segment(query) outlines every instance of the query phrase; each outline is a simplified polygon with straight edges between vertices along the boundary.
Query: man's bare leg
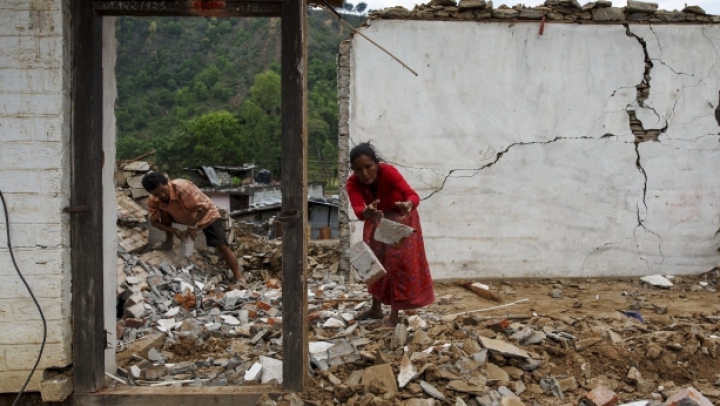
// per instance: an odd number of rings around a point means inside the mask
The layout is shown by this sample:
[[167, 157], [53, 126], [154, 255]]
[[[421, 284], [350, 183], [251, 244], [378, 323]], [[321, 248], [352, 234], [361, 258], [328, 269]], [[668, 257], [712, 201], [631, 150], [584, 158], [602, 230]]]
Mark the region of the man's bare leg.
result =
[[[174, 243], [174, 235], [171, 231], [166, 231], [166, 241], [159, 245], [156, 249], [164, 251], [172, 250]], [[161, 223], [168, 227], [172, 227], [172, 218], [166, 211], [161, 211]]]
[[225, 262], [229, 265], [234, 275], [236, 281], [242, 283], [247, 284], [247, 282], [240, 272], [239, 265], [236, 257], [228, 245], [221, 245], [216, 247], [217, 248]]

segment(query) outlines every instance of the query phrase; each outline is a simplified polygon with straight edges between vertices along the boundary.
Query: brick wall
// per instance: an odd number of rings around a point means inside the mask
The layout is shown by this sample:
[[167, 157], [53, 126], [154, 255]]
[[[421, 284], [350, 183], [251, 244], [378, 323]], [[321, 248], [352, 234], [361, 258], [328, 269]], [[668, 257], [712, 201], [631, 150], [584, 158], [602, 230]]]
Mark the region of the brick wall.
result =
[[[1, 0], [0, 5], [0, 187], [8, 203], [11, 236], [18, 264], [38, 299], [48, 321], [47, 346], [40, 364], [28, 390], [36, 390], [44, 368], [51, 366], [65, 366], [71, 362], [69, 230], [67, 215], [60, 214], [69, 201], [69, 51], [62, 41], [68, 29], [67, 1], [62, 0]], [[36, 359], [42, 338], [42, 325], [38, 312], [13, 267], [7, 247], [6, 224], [3, 216], [0, 220], [0, 392], [15, 392], [20, 389]]]

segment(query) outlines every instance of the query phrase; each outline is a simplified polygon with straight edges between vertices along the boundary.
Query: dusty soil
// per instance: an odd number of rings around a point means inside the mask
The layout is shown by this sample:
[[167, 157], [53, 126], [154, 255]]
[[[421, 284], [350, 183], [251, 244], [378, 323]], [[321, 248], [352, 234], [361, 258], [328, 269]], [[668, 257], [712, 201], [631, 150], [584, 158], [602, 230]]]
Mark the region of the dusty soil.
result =
[[[526, 404], [556, 405], [579, 404], [583, 396], [600, 383], [616, 391], [621, 402], [643, 399], [661, 401], [682, 387], [693, 386], [700, 389], [715, 405], [720, 405], [720, 341], [715, 337], [720, 336], [720, 294], [712, 288], [701, 287], [698, 282], [708, 282], [708, 277], [675, 277], [673, 290], [665, 290], [639, 283], [639, 278], [563, 280], [518, 280], [506, 282], [485, 281], [499, 293], [504, 304], [527, 298], [527, 302], [488, 312], [479, 312], [443, 323], [437, 316], [487, 308], [499, 305], [484, 299], [452, 282], [436, 283], [436, 297], [451, 295], [455, 298], [450, 305], [435, 304], [424, 309], [418, 314], [430, 323], [429, 336], [441, 342], [457, 342], [476, 335], [496, 337], [511, 342], [506, 335], [494, 333], [486, 328], [487, 318], [508, 317], [517, 329], [529, 325], [540, 331], [549, 327], [572, 334], [579, 341], [600, 337], [600, 342], [586, 349], [579, 349], [570, 341], [559, 342], [548, 339], [537, 345], [516, 345], [545, 360], [540, 368], [511, 382], [511, 390], [520, 380], [528, 389], [519, 395]], [[347, 404], [372, 404], [395, 405], [403, 404], [400, 399], [430, 398], [411, 383], [394, 398], [383, 399], [378, 395], [371, 398], [359, 388], [352, 389], [342, 385], [333, 388], [326, 372], [315, 376], [311, 390], [303, 396], [307, 403], [316, 405]], [[392, 331], [379, 325], [366, 327], [377, 342], [366, 346], [365, 351], [374, 351], [379, 347], [397, 376], [402, 353], [388, 348]], [[446, 396], [445, 404], [455, 404], [453, 399], [462, 398], [468, 405], [481, 404], [477, 397], [447, 389], [448, 380], [440, 378], [430, 369], [418, 378], [430, 382]], [[540, 389], [537, 383], [547, 377], [578, 383], [566, 390], [564, 399], [558, 399]], [[345, 383], [354, 370], [372, 365], [372, 360], [367, 359], [353, 365], [331, 366], [330, 373]], [[512, 364], [512, 360], [490, 356], [489, 361], [505, 368]], [[450, 354], [433, 359], [438, 365], [452, 363], [454, 357]], [[642, 378], [636, 382], [626, 376], [633, 366]], [[620, 311], [635, 310], [644, 318], [644, 323]], [[561, 297], [555, 298], [550, 295], [555, 288], [561, 290]], [[409, 345], [411, 352], [422, 350], [419, 346]], [[614, 343], [608, 335], [610, 331], [616, 334]], [[465, 320], [474, 316], [476, 324]], [[423, 363], [415, 363], [419, 370]], [[718, 281], [710, 279], [711, 286]]]

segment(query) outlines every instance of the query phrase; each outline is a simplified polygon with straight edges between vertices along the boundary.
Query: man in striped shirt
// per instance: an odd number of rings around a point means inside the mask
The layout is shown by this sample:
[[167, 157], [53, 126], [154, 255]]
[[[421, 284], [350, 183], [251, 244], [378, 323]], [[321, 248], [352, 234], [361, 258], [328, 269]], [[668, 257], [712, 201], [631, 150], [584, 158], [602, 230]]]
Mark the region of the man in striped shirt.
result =
[[[246, 281], [240, 272], [237, 258], [230, 248], [223, 229], [221, 217], [218, 210], [213, 201], [209, 198], [193, 183], [183, 179], [169, 180], [162, 174], [158, 172], [149, 172], [142, 178], [142, 185], [151, 195], [147, 202], [151, 224], [155, 227], [166, 232], [166, 241], [162, 249], [172, 249], [174, 236], [181, 240], [187, 236], [195, 238], [199, 229], [205, 234], [208, 246], [214, 246], [231, 269], [237, 282], [246, 283]], [[180, 230], [172, 227], [173, 222], [189, 226], [184, 233]]]

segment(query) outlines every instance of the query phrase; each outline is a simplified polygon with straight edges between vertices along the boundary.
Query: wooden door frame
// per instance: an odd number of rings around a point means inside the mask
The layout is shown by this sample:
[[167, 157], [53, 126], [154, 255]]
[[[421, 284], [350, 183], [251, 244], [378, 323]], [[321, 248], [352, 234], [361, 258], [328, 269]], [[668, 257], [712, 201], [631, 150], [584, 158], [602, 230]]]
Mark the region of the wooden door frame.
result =
[[[263, 394], [303, 392], [308, 371], [307, 332], [307, 242], [305, 230], [307, 223], [307, 5], [306, 0], [153, 0], [141, 1], [119, 0], [69, 0], [71, 13], [71, 93], [72, 113], [71, 136], [72, 167], [71, 202], [71, 244], [74, 388], [73, 403], [85, 405], [129, 405], [149, 403], [196, 406], [210, 403], [220, 405], [253, 404]], [[261, 386], [169, 388], [133, 387], [104, 390], [105, 378], [104, 354], [106, 346], [103, 304], [103, 244], [102, 169], [105, 162], [102, 146], [103, 132], [102, 18], [119, 15], [148, 16], [280, 17], [282, 21], [281, 81], [282, 107], [282, 207], [284, 211], [296, 210], [299, 214], [283, 225], [282, 275], [283, 307], [283, 386]]]

